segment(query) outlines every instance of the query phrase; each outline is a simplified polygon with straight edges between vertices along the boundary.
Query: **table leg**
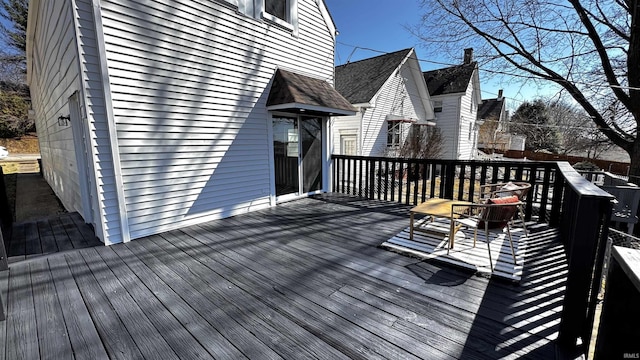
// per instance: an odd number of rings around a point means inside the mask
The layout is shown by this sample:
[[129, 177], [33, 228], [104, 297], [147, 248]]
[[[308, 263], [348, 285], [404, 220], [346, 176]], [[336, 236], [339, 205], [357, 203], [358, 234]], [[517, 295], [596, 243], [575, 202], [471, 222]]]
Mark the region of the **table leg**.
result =
[[410, 240], [413, 240], [413, 236], [414, 222], [414, 213], [412, 212], [410, 212]]
[[454, 235], [455, 237], [454, 230], [455, 222], [453, 219], [453, 217], [451, 217], [450, 222], [450, 231], [449, 242], [447, 250], [447, 254], [449, 251], [449, 249], [452, 249], [454, 244]]

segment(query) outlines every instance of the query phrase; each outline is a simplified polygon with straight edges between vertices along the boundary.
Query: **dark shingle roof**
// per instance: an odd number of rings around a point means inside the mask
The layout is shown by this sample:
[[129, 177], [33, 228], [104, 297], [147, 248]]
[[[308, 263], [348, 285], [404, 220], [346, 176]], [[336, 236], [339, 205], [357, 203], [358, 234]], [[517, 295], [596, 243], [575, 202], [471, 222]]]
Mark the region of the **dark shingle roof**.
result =
[[477, 64], [475, 61], [468, 64], [459, 65], [441, 69], [429, 71], [423, 73], [430, 95], [433, 96], [447, 94], [464, 92], [467, 88]]
[[499, 120], [504, 100], [502, 99], [495, 98], [493, 99], [484, 99], [478, 108], [477, 119], [482, 120]]
[[267, 101], [267, 106], [290, 104], [300, 104], [328, 109], [342, 110], [352, 112], [356, 112], [351, 104], [331, 86], [328, 82], [281, 69], [277, 69]]
[[369, 102], [386, 81], [398, 67], [402, 61], [413, 49], [409, 48], [395, 52], [338, 66], [335, 69], [335, 86], [337, 91], [353, 104]]

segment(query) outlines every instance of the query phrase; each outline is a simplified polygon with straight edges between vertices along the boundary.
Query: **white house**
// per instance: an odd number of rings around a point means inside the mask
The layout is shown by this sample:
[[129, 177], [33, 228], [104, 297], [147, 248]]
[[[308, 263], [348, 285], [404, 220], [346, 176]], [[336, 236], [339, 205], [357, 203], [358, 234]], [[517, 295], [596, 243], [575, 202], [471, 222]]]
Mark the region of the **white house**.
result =
[[479, 122], [477, 120], [478, 107], [481, 103], [480, 83], [477, 63], [472, 60], [472, 49], [465, 49], [463, 64], [446, 68], [424, 72], [424, 76], [433, 105], [437, 125], [441, 130], [444, 140], [443, 158], [448, 159], [466, 160], [473, 159], [477, 147]]
[[483, 99], [482, 103], [479, 108], [477, 117], [478, 121], [482, 125], [479, 127], [478, 148], [485, 152], [492, 153], [495, 151], [503, 152], [509, 150], [524, 151], [524, 147], [526, 136], [511, 134], [509, 130], [509, 114], [506, 108], [506, 100], [503, 94], [503, 90], [499, 89], [497, 98]]
[[30, 0], [27, 36], [28, 79], [41, 149], [44, 176], [68, 210], [79, 212], [107, 245], [215, 219], [276, 205], [278, 201], [328, 190], [330, 116], [353, 114], [356, 110], [332, 88], [335, 28], [323, 0], [161, 0], [142, 2], [130, 0], [76, 0], [58, 1]]
[[359, 111], [354, 115], [333, 119], [333, 149], [335, 154], [370, 156], [394, 155], [399, 146], [404, 142], [412, 125], [433, 125], [434, 116], [428, 91], [421, 72], [419, 62], [413, 48], [403, 50], [337, 66], [335, 70], [335, 88]]
[[503, 90], [499, 90], [497, 98], [483, 99], [482, 103], [479, 107], [477, 115], [477, 120], [482, 123], [479, 128], [478, 145], [478, 149], [484, 149], [485, 152], [493, 150], [504, 150], [508, 149], [508, 139], [504, 136], [507, 124], [507, 119], [506, 102], [503, 96]]

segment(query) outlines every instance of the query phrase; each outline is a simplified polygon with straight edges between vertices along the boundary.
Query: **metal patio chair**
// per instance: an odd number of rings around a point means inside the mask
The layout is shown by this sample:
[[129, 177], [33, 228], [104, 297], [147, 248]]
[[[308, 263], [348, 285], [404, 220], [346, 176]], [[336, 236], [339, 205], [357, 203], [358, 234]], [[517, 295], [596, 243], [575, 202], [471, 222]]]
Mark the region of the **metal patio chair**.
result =
[[[519, 207], [522, 206], [522, 202], [517, 200], [517, 196], [511, 196], [508, 203], [492, 203], [496, 198], [490, 200], [484, 204], [460, 205], [452, 204], [451, 223], [452, 229], [457, 225], [461, 225], [474, 229], [474, 236], [473, 247], [476, 247], [478, 228], [483, 229], [485, 234], [489, 256], [491, 271], [493, 271], [493, 263], [490, 244], [491, 240], [489, 234], [497, 231], [502, 232], [506, 228], [514, 265], [517, 263], [512, 238], [510, 224]], [[446, 253], [449, 254], [449, 246]]]

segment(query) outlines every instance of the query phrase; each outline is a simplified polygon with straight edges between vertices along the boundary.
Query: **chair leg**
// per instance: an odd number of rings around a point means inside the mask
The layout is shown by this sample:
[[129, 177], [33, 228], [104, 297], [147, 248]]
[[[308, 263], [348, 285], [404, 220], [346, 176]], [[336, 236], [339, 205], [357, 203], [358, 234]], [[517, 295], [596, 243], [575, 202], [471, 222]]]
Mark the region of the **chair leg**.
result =
[[451, 238], [453, 235], [454, 220], [452, 218], [450, 224], [449, 236], [448, 240], [445, 246], [446, 246], [447, 251], [446, 254], [449, 255], [450, 250]]
[[493, 265], [490, 246], [490, 241], [488, 228], [488, 224], [486, 222], [485, 224], [485, 230], [486, 242], [488, 247], [488, 251], [490, 263], [490, 269], [493, 274]]
[[519, 208], [519, 216], [522, 222], [522, 226], [524, 230], [526, 238], [527, 236], [528, 238], [528, 232], [526, 226], [525, 218], [524, 213], [521, 206]]
[[477, 235], [477, 228], [478, 227], [474, 228], [474, 236], [473, 245], [474, 249], [476, 247]]
[[511, 251], [512, 253], [514, 265], [517, 265], [517, 263], [514, 249], [511, 232], [510, 231], [510, 227], [507, 223], [507, 231], [509, 239]]
[[633, 223], [628, 223], [628, 233], [629, 235], [633, 235], [634, 227], [635, 224]]

